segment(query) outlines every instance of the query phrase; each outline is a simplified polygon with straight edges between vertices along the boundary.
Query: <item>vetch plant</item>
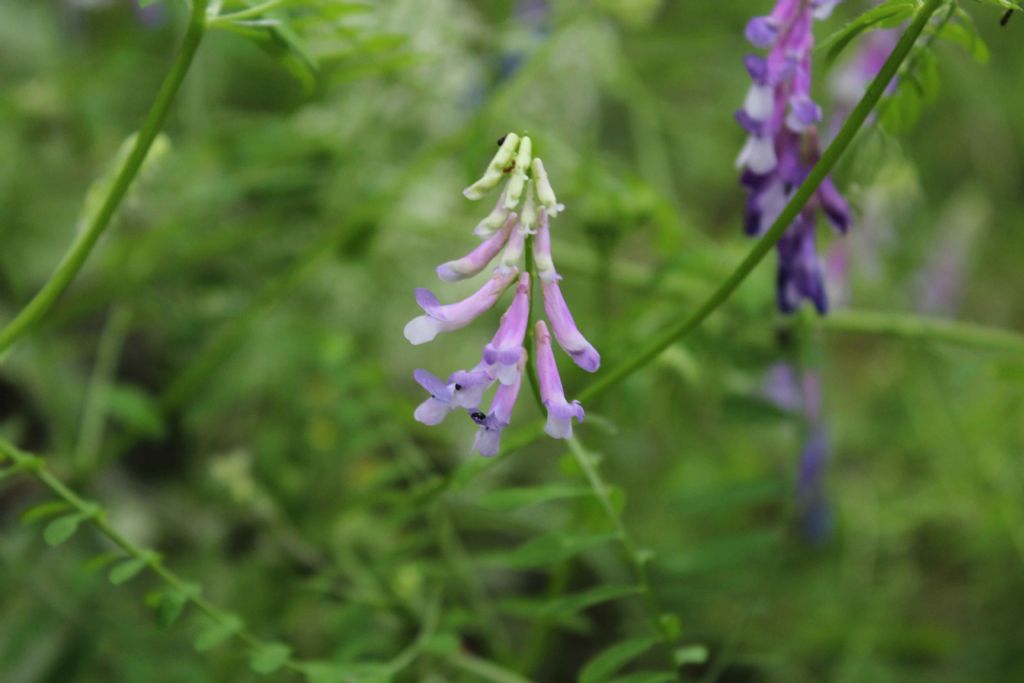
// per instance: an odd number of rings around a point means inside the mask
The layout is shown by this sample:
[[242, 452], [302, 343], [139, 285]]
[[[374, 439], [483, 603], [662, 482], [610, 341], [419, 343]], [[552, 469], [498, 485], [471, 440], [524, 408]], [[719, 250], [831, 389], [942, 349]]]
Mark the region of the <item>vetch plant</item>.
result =
[[[585, 412], [578, 401], [566, 401], [551, 342], [551, 335], [578, 366], [591, 373], [600, 367], [600, 355], [579, 330], [561, 291], [551, 249], [550, 220], [565, 208], [557, 200], [541, 158], [533, 158], [531, 138], [510, 133], [499, 140], [499, 148], [482, 177], [464, 190], [466, 198], [479, 201], [505, 179], [495, 207], [473, 230], [484, 241], [464, 257], [438, 266], [438, 278], [449, 283], [478, 275], [498, 257], [492, 276], [473, 294], [459, 302], [443, 305], [429, 289], [416, 289], [416, 300], [425, 313], [408, 322], [403, 334], [414, 346], [431, 342], [438, 334], [462, 328], [493, 307], [515, 282], [515, 294], [491, 342], [484, 346], [480, 362], [470, 370], [458, 370], [444, 381], [423, 369], [414, 372], [415, 379], [431, 395], [414, 412], [415, 419], [427, 425], [438, 425], [452, 410], [465, 410], [478, 427], [474, 448], [486, 457], [499, 453], [501, 434], [510, 423], [525, 371], [541, 404], [547, 411], [546, 433], [557, 440], [572, 437], [572, 421], [582, 422]], [[530, 326], [535, 276], [540, 281], [544, 308], [551, 330], [543, 320], [537, 321], [534, 336], [534, 366], [526, 347]], [[484, 393], [498, 383], [487, 413], [480, 409]]]

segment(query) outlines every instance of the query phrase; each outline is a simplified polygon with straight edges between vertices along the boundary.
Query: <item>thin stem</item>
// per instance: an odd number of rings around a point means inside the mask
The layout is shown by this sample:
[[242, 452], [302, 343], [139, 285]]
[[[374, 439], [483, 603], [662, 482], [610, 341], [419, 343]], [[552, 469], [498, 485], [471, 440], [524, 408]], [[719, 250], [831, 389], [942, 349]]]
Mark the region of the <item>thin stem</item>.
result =
[[606, 391], [655, 359], [667, 348], [696, 329], [714, 312], [727, 301], [781, 238], [850, 145], [880, 99], [934, 13], [945, 0], [926, 0], [903, 35], [880, 71], [838, 134], [770, 228], [732, 273], [693, 314], [663, 331], [635, 356], [607, 373], [580, 393], [579, 399], [584, 401]]
[[914, 340], [947, 342], [959, 345], [989, 349], [995, 351], [1024, 354], [1024, 335], [1010, 331], [987, 327], [967, 322], [911, 315], [903, 313], [896, 314], [858, 310], [847, 310], [833, 313], [828, 316], [815, 320], [813, 324], [828, 331], [895, 336]]
[[102, 441], [108, 405], [108, 398], [113, 377], [131, 318], [130, 310], [121, 306], [113, 306], [99, 340], [95, 361], [83, 407], [77, 442], [73, 454], [73, 461], [77, 472], [89, 471], [95, 461]]
[[535, 402], [543, 415], [546, 411], [541, 397], [534, 353], [535, 345], [534, 318], [533, 312], [537, 280], [533, 251], [534, 235], [527, 235], [525, 242], [525, 265], [526, 271], [530, 276], [529, 311], [525, 341], [526, 349], [526, 372]]
[[32, 328], [50, 309], [79, 272], [100, 237], [108, 226], [140, 169], [153, 142], [162, 128], [171, 106], [190, 67], [206, 28], [205, 14], [208, 0], [193, 0], [187, 31], [170, 70], [165, 78], [134, 142], [129, 153], [118, 170], [99, 207], [78, 233], [56, 269], [42, 288], [33, 298], [0, 333], [0, 359], [16, 340]]
[[627, 561], [643, 596], [652, 628], [658, 636], [672, 671], [679, 677], [678, 669], [675, 665], [673, 655], [674, 642], [672, 636], [660, 616], [664, 613], [648, 576], [645, 558], [627, 530], [610, 497], [608, 484], [604, 481], [596, 467], [591, 456], [585, 449], [577, 437], [569, 437], [568, 444], [571, 452], [587, 479], [598, 501], [614, 529], [616, 536], [624, 549]]

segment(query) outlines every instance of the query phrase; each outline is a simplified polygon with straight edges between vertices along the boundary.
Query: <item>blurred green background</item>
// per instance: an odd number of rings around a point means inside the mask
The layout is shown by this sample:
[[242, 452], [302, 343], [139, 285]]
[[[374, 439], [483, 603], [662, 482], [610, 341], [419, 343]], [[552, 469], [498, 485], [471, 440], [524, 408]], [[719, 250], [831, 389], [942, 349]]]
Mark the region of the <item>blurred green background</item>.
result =
[[[415, 639], [431, 609], [439, 616], [430, 643], [396, 681], [502, 681], [466, 667], [471, 656], [537, 681], [570, 681], [601, 649], [649, 631], [642, 599], [632, 596], [581, 609], [564, 596], [632, 581], [615, 543], [518, 568], [515, 549], [548, 534], [566, 539], [611, 530], [598, 503], [582, 496], [506, 511], [494, 489], [585, 483], [562, 443], [540, 440], [434, 500], [419, 492], [474, 456], [470, 422], [454, 419], [429, 429], [411, 419], [422, 392], [411, 378], [416, 367], [442, 375], [472, 363], [497, 324], [498, 309], [467, 329], [414, 349], [400, 335], [417, 311], [411, 289], [426, 285], [448, 301], [476, 285], [438, 286], [433, 267], [468, 251], [484, 208], [459, 194], [482, 170], [498, 137], [511, 130], [529, 133], [567, 210], [554, 227], [554, 250], [575, 317], [610, 367], [667, 324], [690, 313], [750, 248], [741, 231], [743, 196], [733, 163], [744, 136], [731, 117], [746, 92], [744, 24], [771, 2], [394, 0], [357, 7], [328, 0], [295, 4], [286, 16], [310, 53], [305, 57], [219, 30], [206, 37], [154, 155], [86, 267], [49, 316], [0, 364], [0, 432], [27, 449], [44, 454], [65, 479], [109, 508], [112, 522], [204, 588], [204, 595], [245, 618], [253, 632], [293, 644], [298, 656], [341, 662], [387, 661]], [[683, 643], [707, 647], [708, 658], [685, 667], [687, 681], [750, 682], [1024, 681], [1024, 377], [1020, 358], [923, 341], [846, 334], [806, 319], [794, 328], [774, 311], [774, 263], [764, 263], [733, 300], [687, 341], [588, 406], [580, 438], [596, 454], [630, 534], [651, 553], [650, 578]], [[844, 246], [850, 277], [836, 308], [935, 313], [1010, 329], [1024, 329], [1024, 169], [1021, 17], [1000, 29], [995, 9], [965, 1], [992, 52], [988, 65], [941, 40], [935, 43], [943, 89], [906, 131], [866, 130], [835, 176], [854, 206], [855, 224]], [[144, 116], [180, 38], [187, 7], [172, 0], [140, 10], [122, 0], [4, 0], [0, 15], [0, 320], [7, 322], [44, 282], [71, 240], [86, 192]], [[11, 479], [0, 494], [0, 682], [254, 680], [236, 646], [194, 653], [188, 621], [161, 631], [144, 599], [159, 584], [148, 575], [115, 589], [89, 560], [106, 546], [89, 532], [54, 550], [18, 514], [46, 496], [30, 479]], [[765, 373], [782, 360], [820, 378], [830, 463], [824, 482], [823, 533], [809, 539], [794, 481], [810, 425], [764, 397]], [[817, 30], [822, 37], [868, 5], [849, 0]], [[591, 380], [561, 357], [569, 397]], [[515, 420], [525, 425], [540, 415], [524, 391]], [[829, 75], [819, 69], [818, 99], [829, 102]], [[653, 650], [631, 667], [657, 668]], [[932, 301], [939, 280], [951, 291]]]

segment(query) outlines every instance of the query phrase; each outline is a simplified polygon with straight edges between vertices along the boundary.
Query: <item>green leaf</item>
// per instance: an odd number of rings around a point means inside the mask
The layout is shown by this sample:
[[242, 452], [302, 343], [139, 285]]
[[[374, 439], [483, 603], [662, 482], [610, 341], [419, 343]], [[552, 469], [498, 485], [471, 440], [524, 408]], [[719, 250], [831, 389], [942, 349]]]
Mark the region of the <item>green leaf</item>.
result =
[[640, 637], [618, 643], [603, 651], [587, 663], [580, 672], [578, 679], [579, 683], [602, 683], [631, 661], [645, 652], [657, 643], [657, 639], [652, 637]]
[[319, 66], [316, 58], [302, 39], [295, 31], [276, 18], [242, 21], [226, 24], [225, 27], [250, 39], [266, 52], [299, 81], [305, 91], [310, 94], [314, 89]]
[[84, 513], [79, 512], [62, 516], [50, 522], [45, 528], [43, 534], [46, 543], [51, 546], [56, 546], [62, 544], [73, 536], [86, 516]]
[[462, 644], [461, 638], [457, 634], [449, 632], [443, 632], [433, 635], [424, 645], [424, 650], [435, 654], [446, 655], [454, 653], [458, 651]]
[[291, 658], [291, 649], [288, 645], [281, 643], [276, 642], [269, 643], [252, 653], [249, 660], [250, 667], [256, 672], [263, 675], [268, 675], [273, 673], [280, 669]]
[[156, 599], [152, 605], [156, 610], [157, 621], [160, 626], [165, 628], [177, 621], [190, 598], [199, 592], [197, 587], [191, 587], [186, 591], [174, 589], [157, 594]]
[[637, 586], [599, 586], [592, 589], [561, 598], [549, 603], [544, 612], [550, 616], [563, 616], [581, 611], [595, 605], [640, 593], [641, 589]]
[[141, 388], [128, 384], [117, 384], [110, 387], [108, 393], [108, 408], [111, 418], [123, 426], [140, 435], [151, 437], [163, 436], [165, 429], [164, 419], [156, 399]]
[[950, 22], [944, 25], [937, 35], [941, 39], [961, 47], [978, 62], [984, 64], [989, 61], [990, 53], [987, 45], [977, 32], [972, 20], [969, 15], [961, 10], [957, 13], [960, 23]]
[[517, 598], [510, 598], [498, 602], [498, 608], [502, 614], [529, 622], [543, 621], [550, 626], [556, 626], [571, 633], [585, 634], [589, 632], [592, 625], [586, 617], [577, 613], [549, 613], [547, 599]]
[[673, 659], [677, 666], [694, 665], [702, 665], [706, 663], [709, 656], [709, 652], [707, 647], [703, 645], [691, 645], [676, 649], [673, 653]]
[[27, 524], [35, 522], [55, 515], [73, 509], [71, 505], [64, 501], [49, 501], [32, 506], [24, 511], [20, 518], [21, 522]]
[[1016, 0], [979, 0], [980, 2], [1007, 10], [1011, 9], [1020, 10], [1024, 10], [1024, 4]]
[[198, 632], [193, 640], [193, 644], [196, 650], [202, 652], [210, 650], [242, 630], [244, 623], [241, 618], [233, 614], [222, 614], [218, 620], [208, 618], [205, 624]]
[[676, 675], [668, 672], [650, 671], [641, 671], [630, 674], [615, 679], [609, 683], [673, 683], [678, 680]]
[[601, 534], [585, 536], [567, 536], [555, 534], [549, 534], [529, 541], [510, 552], [493, 555], [486, 559], [488, 564], [503, 565], [512, 568], [524, 569], [547, 566], [559, 561], [567, 559], [587, 550], [607, 543], [616, 539], [615, 534]]
[[594, 495], [589, 487], [557, 484], [543, 486], [531, 487], [498, 489], [481, 496], [478, 503], [483, 507], [497, 511], [504, 512], [527, 507], [546, 502]]
[[138, 0], [139, 8], [145, 8], [163, 0]]
[[84, 563], [83, 567], [86, 571], [91, 573], [96, 572], [118, 560], [123, 558], [123, 553], [119, 552], [109, 552], [94, 556]]
[[115, 585], [119, 585], [128, 581], [148, 566], [148, 558], [140, 557], [136, 557], [125, 561], [112, 568], [108, 575], [110, 582]]
[[826, 67], [830, 66], [853, 40], [862, 33], [869, 30], [895, 27], [914, 14], [919, 3], [915, 0], [890, 0], [863, 13], [856, 19], [834, 33], [821, 42], [817, 49], [826, 51], [825, 62]]

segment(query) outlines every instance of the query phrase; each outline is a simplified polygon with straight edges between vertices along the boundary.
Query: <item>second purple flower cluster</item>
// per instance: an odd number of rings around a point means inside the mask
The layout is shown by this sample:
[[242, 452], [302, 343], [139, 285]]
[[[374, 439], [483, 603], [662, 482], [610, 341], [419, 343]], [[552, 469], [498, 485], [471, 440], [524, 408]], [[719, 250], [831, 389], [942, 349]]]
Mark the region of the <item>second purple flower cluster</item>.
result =
[[[459, 370], [443, 380], [423, 369], [414, 371], [415, 380], [431, 395], [415, 410], [414, 418], [427, 425], [438, 425], [451, 411], [464, 410], [478, 426], [474, 447], [485, 457], [499, 453], [501, 432], [509, 425], [523, 379], [528, 353], [524, 345], [531, 314], [531, 273], [520, 268], [528, 243], [532, 241], [532, 255], [543, 294], [544, 308], [550, 327], [541, 319], [535, 324], [534, 353], [540, 396], [547, 412], [546, 434], [561, 439], [572, 436], [572, 420], [582, 421], [585, 413], [578, 401], [567, 401], [553, 353], [552, 337], [584, 371], [595, 372], [600, 364], [600, 355], [578, 329], [561, 292], [551, 252], [550, 221], [565, 207], [558, 203], [541, 159], [532, 157], [532, 140], [510, 133], [499, 141], [499, 149], [481, 178], [463, 192], [468, 199], [479, 200], [505, 179], [505, 185], [492, 212], [477, 225], [474, 233], [484, 241], [467, 255], [437, 267], [438, 278], [450, 283], [478, 275], [498, 258], [492, 275], [478, 291], [461, 301], [444, 305], [427, 289], [416, 289], [416, 299], [424, 313], [406, 324], [404, 335], [414, 346], [427, 343], [443, 332], [460, 329], [494, 306], [508, 288], [515, 284], [515, 294], [491, 341], [484, 346], [480, 360], [471, 370]], [[481, 409], [485, 393], [497, 384], [487, 412]]]
[[[811, 98], [811, 63], [814, 38], [812, 28], [813, 20], [826, 18], [840, 0], [779, 0], [770, 15], [753, 19], [747, 24], [746, 37], [756, 47], [768, 50], [768, 56], [747, 55], [745, 63], [753, 84], [736, 119], [750, 135], [737, 160], [737, 166], [743, 170], [742, 182], [748, 193], [745, 224], [747, 235], [758, 236], [768, 230], [820, 157], [820, 146], [816, 126], [822, 119], [822, 110]], [[817, 252], [816, 229], [819, 207], [839, 232], [846, 233], [850, 223], [849, 207], [830, 178], [825, 178], [811, 202], [803, 209], [778, 243], [777, 297], [779, 308], [786, 313], [795, 311], [803, 300], [810, 300], [823, 315], [828, 309], [822, 266]]]

